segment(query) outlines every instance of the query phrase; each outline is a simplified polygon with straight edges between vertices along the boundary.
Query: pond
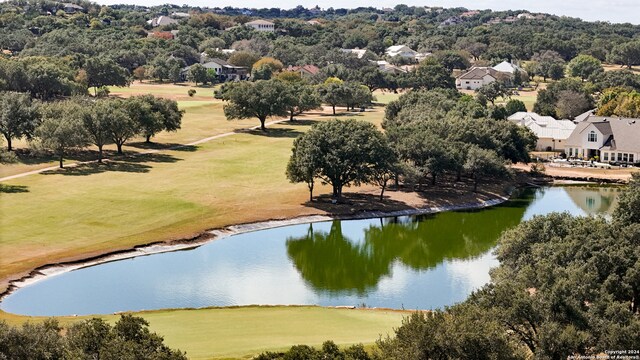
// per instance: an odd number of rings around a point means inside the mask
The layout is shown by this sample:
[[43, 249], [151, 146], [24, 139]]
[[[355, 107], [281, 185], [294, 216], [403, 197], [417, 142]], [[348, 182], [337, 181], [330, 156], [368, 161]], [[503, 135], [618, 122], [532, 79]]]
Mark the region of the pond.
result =
[[564, 211], [579, 215], [609, 213], [615, 205], [617, 189], [604, 187], [552, 187], [526, 190], [504, 204], [483, 210], [448, 212], [425, 216], [323, 222], [283, 227], [235, 235], [217, 240], [192, 250], [159, 254], [112, 262], [76, 270], [48, 278], [18, 290], [4, 299], [0, 306], [6, 312], [28, 315], [52, 316], [76, 314], [80, 315], [169, 308], [244, 305], [315, 304], [325, 306], [360, 306], [417, 309], [433, 309], [463, 301], [470, 293], [488, 282], [490, 268], [498, 266], [492, 250], [502, 232], [535, 215]]

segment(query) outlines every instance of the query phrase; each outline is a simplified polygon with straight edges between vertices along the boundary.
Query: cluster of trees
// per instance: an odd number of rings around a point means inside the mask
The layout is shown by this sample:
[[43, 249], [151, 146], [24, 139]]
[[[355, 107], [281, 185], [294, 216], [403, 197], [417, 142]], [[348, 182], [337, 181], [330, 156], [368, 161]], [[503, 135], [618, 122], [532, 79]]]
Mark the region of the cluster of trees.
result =
[[533, 148], [536, 138], [528, 129], [508, 122], [484, 118], [484, 108], [473, 98], [461, 95], [454, 91], [441, 89], [428, 91], [414, 91], [403, 95], [396, 101], [389, 104], [383, 126], [387, 130], [384, 134], [370, 124], [353, 120], [335, 120], [312, 126], [311, 130], [295, 140], [287, 170], [287, 177], [294, 183], [307, 183], [312, 201], [315, 180], [332, 186], [335, 199], [341, 196], [343, 187], [368, 183], [380, 185], [382, 189], [380, 196], [382, 200], [388, 181], [395, 179], [397, 184], [401, 177], [404, 184], [416, 184], [418, 189], [429, 176], [433, 185], [439, 177], [448, 174], [454, 175], [458, 182], [464, 174], [473, 179], [475, 192], [479, 183], [488, 178], [497, 179], [510, 177], [506, 162], [528, 162], [529, 150]]
[[0, 131], [6, 139], [8, 150], [12, 151], [12, 141], [23, 137], [34, 141], [35, 146], [55, 153], [59, 159], [60, 167], [63, 167], [63, 158], [70, 149], [83, 148], [92, 144], [98, 148], [98, 161], [101, 162], [103, 157], [103, 146], [115, 143], [118, 153], [122, 155], [122, 146], [128, 141], [137, 136], [145, 136], [147, 143], [156, 134], [162, 131], [175, 131], [180, 128], [183, 112], [179, 109], [175, 101], [147, 95], [131, 97], [125, 100], [117, 99], [94, 99], [78, 97], [67, 100], [48, 102], [40, 102], [32, 100], [29, 94], [13, 92], [0, 92]]
[[330, 78], [324, 83], [320, 85], [312, 85], [298, 73], [292, 72], [282, 72], [268, 80], [258, 80], [251, 82], [238, 82], [225, 84], [214, 94], [217, 98], [227, 101], [224, 107], [225, 116], [229, 119], [238, 119], [255, 118], [259, 119], [262, 130], [266, 130], [265, 124], [267, 118], [275, 116], [289, 116], [290, 120], [294, 120], [294, 117], [307, 111], [320, 108], [323, 102], [332, 106], [334, 116], [336, 106], [344, 105], [348, 110], [369, 105], [373, 100], [373, 96], [366, 86], [354, 83], [345, 82], [336, 78]]
[[258, 360], [291, 360], [295, 359], [306, 360], [371, 360], [371, 356], [367, 352], [361, 344], [351, 346], [342, 350], [333, 341], [325, 341], [320, 350], [306, 345], [298, 345], [291, 347], [287, 352], [266, 352], [259, 355], [254, 359]]
[[640, 93], [636, 90], [623, 87], [616, 87], [607, 89], [602, 93], [598, 102], [598, 108], [596, 112], [597, 116], [615, 116], [633, 118], [640, 118]]
[[65, 360], [80, 359], [128, 359], [151, 360], [187, 360], [185, 353], [171, 349], [165, 345], [162, 337], [149, 331], [148, 322], [142, 318], [129, 315], [122, 315], [118, 321], [112, 326], [103, 319], [95, 318], [76, 323], [63, 331], [56, 320], [48, 319], [40, 323], [26, 323], [21, 327], [13, 327], [4, 322], [0, 322], [0, 358], [16, 360], [49, 359], [61, 359]]

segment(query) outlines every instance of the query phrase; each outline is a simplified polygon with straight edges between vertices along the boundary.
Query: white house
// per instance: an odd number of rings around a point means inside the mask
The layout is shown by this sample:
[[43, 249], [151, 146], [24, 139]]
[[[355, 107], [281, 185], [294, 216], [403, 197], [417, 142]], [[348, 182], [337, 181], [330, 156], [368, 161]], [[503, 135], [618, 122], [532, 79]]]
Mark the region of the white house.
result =
[[512, 75], [517, 71], [521, 72], [522, 73], [525, 71], [517, 65], [511, 62], [503, 61], [503, 62], [493, 67], [493, 69], [499, 72], [507, 73]]
[[485, 85], [496, 81], [499, 76], [497, 71], [492, 68], [486, 67], [473, 67], [468, 71], [464, 73], [456, 78], [456, 88], [458, 89], [475, 90]]
[[385, 73], [394, 73], [392, 74], [404, 73], [408, 72], [407, 70], [397, 66], [391, 64], [386, 61], [382, 60], [376, 61], [370, 61], [378, 66], [379, 70]]
[[564, 146], [566, 154], [570, 157], [588, 160], [598, 157], [598, 161], [605, 162], [632, 164], [640, 162], [640, 119], [609, 117], [588, 116], [584, 121], [578, 123], [571, 135], [566, 141]]
[[260, 20], [256, 20], [249, 22], [245, 23], [245, 26], [247, 26], [251, 27], [257, 31], [264, 32], [274, 32], [275, 30], [275, 24], [271, 22], [264, 20], [258, 19]]
[[361, 59], [367, 54], [368, 50], [364, 49], [355, 48], [353, 49], [341, 49], [342, 52], [345, 53], [356, 55], [358, 59]]
[[538, 138], [536, 146], [536, 151], [549, 151], [564, 150], [564, 146], [568, 138], [570, 137], [576, 126], [571, 120], [558, 120], [549, 116], [542, 116], [532, 112], [518, 112], [508, 117], [508, 120], [516, 123], [521, 126], [525, 126], [531, 130]]
[[178, 23], [178, 21], [169, 17], [165, 16], [160, 16], [147, 21], [147, 23], [154, 27], [169, 25]]
[[415, 59], [418, 54], [418, 52], [404, 45], [394, 45], [396, 46], [391, 46], [386, 49], [385, 54], [390, 57], [394, 57], [399, 56], [405, 58]]

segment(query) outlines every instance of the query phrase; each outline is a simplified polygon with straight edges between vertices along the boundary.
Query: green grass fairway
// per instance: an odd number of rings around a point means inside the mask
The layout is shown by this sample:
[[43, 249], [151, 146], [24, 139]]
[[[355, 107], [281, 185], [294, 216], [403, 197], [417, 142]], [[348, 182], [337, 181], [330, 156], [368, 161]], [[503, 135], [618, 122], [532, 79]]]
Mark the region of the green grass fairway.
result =
[[246, 308], [200, 310], [192, 311], [188, 310], [153, 312], [142, 314], [151, 324], [152, 330], [164, 335], [166, 344], [186, 351], [189, 359], [249, 358], [259, 353], [269, 350], [283, 350], [293, 345], [302, 344], [320, 346], [325, 340], [333, 340], [337, 345], [372, 344], [382, 335], [393, 334], [393, 328], [399, 326], [406, 313], [391, 311], [332, 309], [313, 307], [287, 307], [257, 308]]
[[[537, 95], [535, 94], [528, 93], [524, 92], [520, 92], [520, 95], [517, 95], [511, 96], [510, 100], [511, 99], [518, 100], [522, 101], [525, 105], [528, 111], [533, 111], [533, 108], [536, 101]], [[504, 105], [507, 103], [508, 99], [506, 99], [498, 98], [496, 101], [496, 105], [500, 104]]]
[[[307, 306], [295, 307], [277, 306], [279, 307], [254, 307], [220, 308], [189, 310], [165, 310], [133, 313], [146, 319], [150, 324], [151, 330], [163, 336], [167, 345], [187, 352], [188, 359], [246, 359], [265, 351], [285, 350], [294, 345], [303, 344], [319, 346], [327, 339], [344, 346], [361, 343], [370, 346], [382, 335], [392, 334], [394, 328], [400, 326], [403, 317], [410, 313], [405, 311], [353, 309], [339, 309]], [[26, 320], [39, 321], [44, 318], [26, 318], [0, 312], [0, 321], [5, 320], [17, 326]], [[58, 317], [61, 325], [66, 326], [89, 317]], [[111, 323], [117, 321], [118, 315], [101, 316]]]

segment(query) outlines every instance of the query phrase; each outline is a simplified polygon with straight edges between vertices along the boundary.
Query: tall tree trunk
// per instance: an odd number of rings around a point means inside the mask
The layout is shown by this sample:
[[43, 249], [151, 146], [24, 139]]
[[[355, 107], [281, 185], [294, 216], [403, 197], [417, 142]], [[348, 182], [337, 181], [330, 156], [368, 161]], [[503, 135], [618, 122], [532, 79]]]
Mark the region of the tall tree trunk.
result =
[[432, 175], [432, 179], [431, 183], [432, 185], [436, 185], [437, 176], [434, 172]]
[[477, 178], [474, 175], [474, 186], [473, 191], [476, 192], [477, 192], [477, 188], [478, 182]]
[[380, 199], [379, 197], [380, 201], [383, 201], [383, 198], [385, 190], [387, 185], [387, 181], [384, 181], [381, 188]]
[[63, 168], [63, 151], [61, 150], [59, 154], [59, 167], [62, 168]]
[[266, 118], [260, 118], [261, 128], [262, 131], [266, 131], [266, 127], [265, 124]]
[[10, 136], [5, 136], [5, 137], [7, 141], [7, 145], [8, 151], [12, 151], [12, 140]]
[[103, 148], [104, 147], [100, 146], [97, 148], [99, 149], [98, 158], [98, 162], [101, 163], [102, 163], [103, 155]]
[[123, 154], [122, 147], [123, 144], [121, 143], [116, 143], [117, 147], [117, 153], [119, 154]]
[[312, 202], [313, 202], [313, 195], [314, 183], [312, 182], [313, 183], [308, 183], [309, 195], [310, 196], [309, 201]]
[[289, 121], [294, 121], [294, 112], [292, 109], [290, 112], [290, 117]]
[[336, 106], [334, 105], [332, 105], [333, 113], [333, 115], [336, 115]]
[[146, 135], [146, 143], [151, 143], [150, 139], [152, 135]]

